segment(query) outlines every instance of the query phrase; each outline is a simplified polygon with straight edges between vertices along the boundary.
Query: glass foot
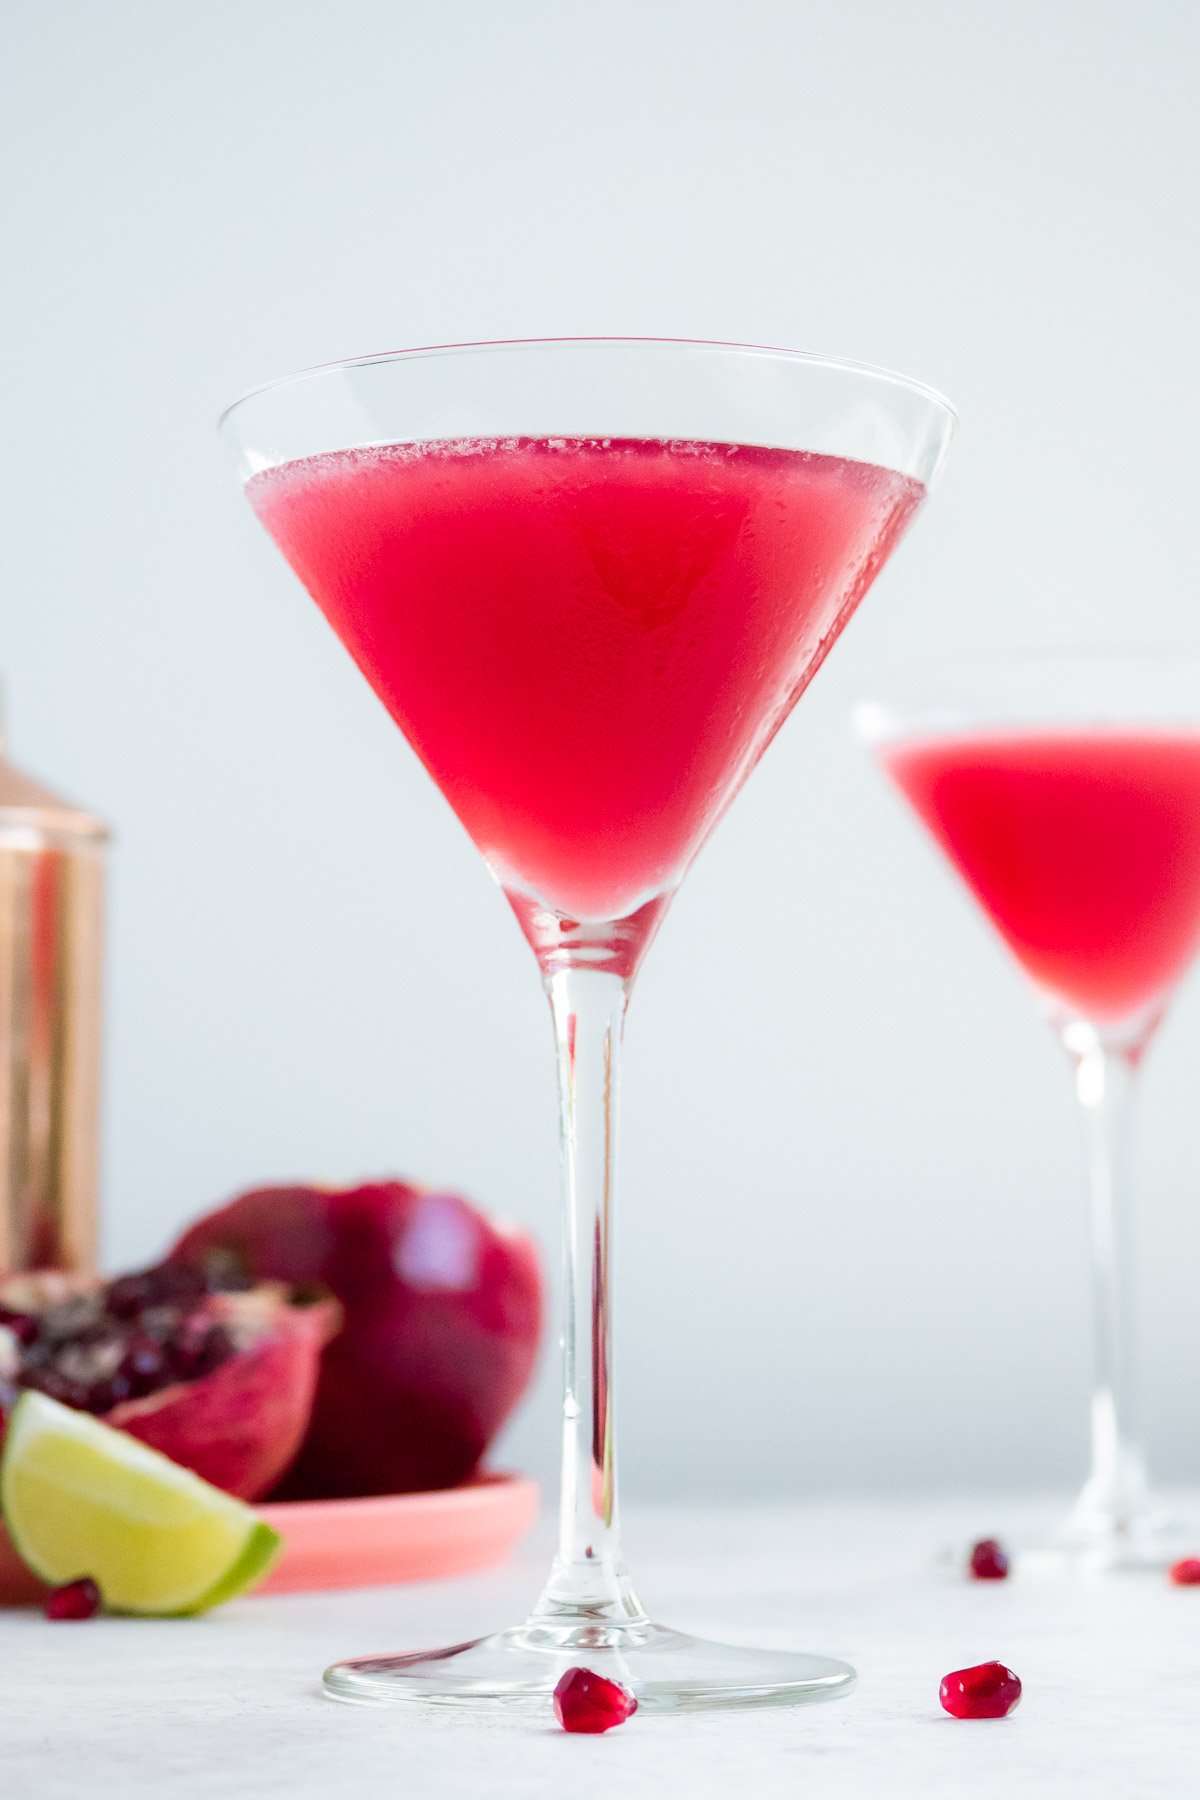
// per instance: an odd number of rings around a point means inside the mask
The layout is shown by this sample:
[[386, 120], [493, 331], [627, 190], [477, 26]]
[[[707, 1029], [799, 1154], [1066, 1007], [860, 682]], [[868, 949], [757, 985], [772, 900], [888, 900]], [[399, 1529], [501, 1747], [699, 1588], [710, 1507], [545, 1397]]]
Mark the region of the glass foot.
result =
[[1132, 1520], [1115, 1522], [1070, 1516], [1053, 1535], [1016, 1543], [1014, 1547], [1017, 1572], [1082, 1573], [1162, 1572], [1183, 1556], [1199, 1553], [1200, 1532], [1164, 1511], [1148, 1510]]
[[356, 1659], [332, 1665], [323, 1676], [327, 1692], [336, 1699], [371, 1704], [422, 1702], [491, 1709], [549, 1709], [553, 1689], [566, 1669], [580, 1665], [632, 1689], [642, 1710], [675, 1711], [722, 1706], [796, 1705], [848, 1694], [856, 1678], [851, 1666], [824, 1656], [730, 1646], [682, 1634], [645, 1621], [616, 1627], [607, 1624], [551, 1625], [530, 1623], [481, 1639], [440, 1650]]
[[[1013, 1574], [1079, 1575], [1163, 1571], [1185, 1556], [1200, 1555], [1200, 1527], [1195, 1520], [1177, 1517], [1147, 1495], [1137, 1508], [1115, 1513], [1092, 1507], [1086, 1493], [1058, 1528], [1048, 1533], [1000, 1533], [1000, 1541], [1010, 1556]], [[965, 1540], [944, 1551], [938, 1562], [949, 1573], [966, 1574], [973, 1545]]]

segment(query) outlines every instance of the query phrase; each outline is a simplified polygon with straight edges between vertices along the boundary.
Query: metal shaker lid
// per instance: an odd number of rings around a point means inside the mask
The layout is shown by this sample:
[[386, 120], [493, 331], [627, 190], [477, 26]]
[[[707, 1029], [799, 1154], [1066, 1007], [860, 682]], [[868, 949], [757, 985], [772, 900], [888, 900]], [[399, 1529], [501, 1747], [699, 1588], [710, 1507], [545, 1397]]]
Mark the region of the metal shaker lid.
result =
[[23, 829], [45, 834], [105, 841], [110, 834], [107, 825], [96, 816], [61, 798], [17, 769], [5, 759], [2, 725], [0, 720], [0, 829]]

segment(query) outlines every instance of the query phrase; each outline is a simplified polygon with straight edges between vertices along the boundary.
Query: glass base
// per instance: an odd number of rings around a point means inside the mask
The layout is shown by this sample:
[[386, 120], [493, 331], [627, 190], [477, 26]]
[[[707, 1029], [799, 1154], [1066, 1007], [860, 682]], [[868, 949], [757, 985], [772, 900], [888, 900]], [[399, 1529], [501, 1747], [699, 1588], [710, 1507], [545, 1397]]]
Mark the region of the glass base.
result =
[[[1196, 1521], [1175, 1516], [1146, 1492], [1139, 1495], [1136, 1505], [1124, 1505], [1119, 1512], [1095, 1504], [1086, 1488], [1070, 1515], [1051, 1533], [1000, 1533], [1000, 1541], [1009, 1554], [1013, 1575], [1075, 1575], [1162, 1572], [1185, 1556], [1200, 1555], [1200, 1526]], [[973, 1545], [964, 1541], [947, 1550], [938, 1560], [947, 1571], [965, 1575]]]
[[1071, 1517], [1053, 1535], [1014, 1543], [1016, 1573], [1113, 1573], [1162, 1572], [1184, 1556], [1198, 1553], [1200, 1533], [1183, 1521], [1158, 1512], [1148, 1512], [1131, 1523], [1092, 1528]]
[[434, 1651], [356, 1659], [332, 1665], [323, 1676], [327, 1693], [338, 1700], [370, 1704], [421, 1702], [496, 1710], [522, 1708], [549, 1711], [554, 1688], [565, 1670], [580, 1665], [633, 1690], [641, 1710], [670, 1712], [724, 1706], [796, 1705], [840, 1697], [852, 1689], [856, 1674], [849, 1665], [828, 1657], [783, 1651], [745, 1649], [688, 1636], [644, 1621], [618, 1626], [591, 1623], [546, 1625], [535, 1621], [474, 1641]]

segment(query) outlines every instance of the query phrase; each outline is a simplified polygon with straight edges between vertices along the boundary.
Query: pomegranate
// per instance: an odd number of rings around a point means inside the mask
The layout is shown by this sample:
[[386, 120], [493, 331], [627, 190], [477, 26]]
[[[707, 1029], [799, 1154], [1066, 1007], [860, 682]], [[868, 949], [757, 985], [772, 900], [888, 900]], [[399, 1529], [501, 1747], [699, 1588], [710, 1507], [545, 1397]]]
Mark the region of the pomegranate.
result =
[[638, 1701], [628, 1689], [583, 1667], [573, 1667], [563, 1675], [554, 1689], [553, 1703], [556, 1716], [564, 1730], [571, 1733], [600, 1734], [624, 1723], [637, 1711]]
[[492, 1221], [459, 1196], [390, 1179], [346, 1190], [284, 1185], [247, 1192], [191, 1227], [170, 1254], [175, 1263], [218, 1280], [231, 1271], [245, 1279], [322, 1285], [342, 1306], [343, 1326], [322, 1354], [316, 1400], [302, 1448], [279, 1492], [288, 1498], [325, 1498], [432, 1489], [455, 1485], [469, 1476], [524, 1390], [533, 1368], [542, 1317], [542, 1286], [536, 1249], [529, 1238]]
[[0, 1406], [8, 1406], [20, 1388], [35, 1388], [68, 1405], [91, 1412], [242, 1499], [258, 1499], [278, 1482], [300, 1445], [310, 1416], [322, 1344], [339, 1323], [336, 1304], [327, 1298], [307, 1301], [276, 1283], [227, 1292], [187, 1268], [166, 1264], [107, 1281], [49, 1271], [0, 1279]]
[[1010, 1571], [1010, 1559], [1002, 1544], [997, 1539], [983, 1539], [973, 1545], [968, 1561], [969, 1574], [973, 1579], [983, 1581], [1002, 1580], [1008, 1578]]
[[97, 1585], [90, 1577], [84, 1577], [49, 1590], [44, 1599], [43, 1608], [46, 1617], [52, 1621], [82, 1621], [92, 1618], [99, 1611], [101, 1604], [101, 1594]]
[[941, 1705], [951, 1716], [961, 1719], [1000, 1719], [1011, 1713], [1019, 1703], [1022, 1695], [1022, 1683], [1014, 1672], [997, 1660], [947, 1674], [941, 1681], [939, 1695]]

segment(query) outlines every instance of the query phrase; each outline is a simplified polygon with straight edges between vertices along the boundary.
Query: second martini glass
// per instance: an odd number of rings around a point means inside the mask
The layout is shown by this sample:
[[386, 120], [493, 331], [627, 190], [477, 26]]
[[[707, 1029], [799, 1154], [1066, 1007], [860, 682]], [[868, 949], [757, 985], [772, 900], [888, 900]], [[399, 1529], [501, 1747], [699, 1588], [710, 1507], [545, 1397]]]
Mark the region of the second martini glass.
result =
[[1102, 1568], [1161, 1566], [1187, 1547], [1148, 1490], [1138, 1430], [1132, 1344], [1130, 1114], [1138, 1069], [1172, 995], [1200, 950], [1200, 662], [1186, 655], [1027, 655], [995, 658], [918, 675], [858, 709], [857, 721], [882, 766], [921, 819], [1021, 966], [1068, 1057], [1087, 1135], [1096, 1373], [1091, 1404], [1091, 1473], [1071, 1514], [1054, 1538], [1023, 1550], [1026, 1561]]
[[660, 340], [560, 340], [428, 349], [327, 366], [247, 395], [221, 422], [253, 507], [449, 801], [494, 872], [536, 956], [552, 1011], [558, 1059], [565, 1216], [564, 1386], [560, 1544], [545, 1590], [524, 1623], [464, 1645], [342, 1662], [325, 1675], [335, 1697], [371, 1701], [430, 1700], [480, 1706], [543, 1705], [563, 1672], [576, 1663], [632, 1686], [642, 1706], [664, 1708], [805, 1701], [846, 1691], [854, 1672], [833, 1658], [710, 1644], [652, 1623], [633, 1593], [619, 1542], [613, 1397], [612, 1208], [619, 1050], [627, 999], [638, 965], [688, 865], [812, 677], [924, 496], [949, 444], [954, 416], [936, 394], [891, 375], [793, 353]]

